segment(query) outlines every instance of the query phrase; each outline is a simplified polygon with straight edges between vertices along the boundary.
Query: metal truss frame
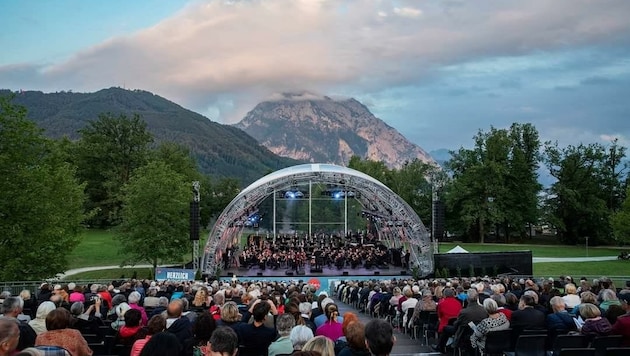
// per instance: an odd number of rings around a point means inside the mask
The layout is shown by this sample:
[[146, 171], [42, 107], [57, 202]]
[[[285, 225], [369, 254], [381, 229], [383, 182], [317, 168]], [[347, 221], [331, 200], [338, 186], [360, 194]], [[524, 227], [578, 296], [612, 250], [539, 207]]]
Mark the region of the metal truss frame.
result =
[[278, 191], [290, 189], [300, 184], [317, 183], [339, 185], [360, 193], [356, 199], [360, 202], [366, 212], [373, 215], [372, 220], [380, 230], [388, 231], [386, 238], [390, 243], [390, 247], [407, 246], [410, 254], [410, 269], [416, 268], [422, 277], [431, 274], [434, 268], [433, 251], [430, 234], [412, 208], [401, 198], [381, 182], [361, 172], [348, 168], [330, 164], [303, 164], [279, 170], [261, 178], [244, 189], [231, 201], [218, 218], [210, 234], [205, 247], [202, 262], [203, 273], [214, 277], [219, 271], [223, 253], [230, 244], [235, 242], [242, 231], [247, 212], [257, 209], [258, 205], [268, 196]]

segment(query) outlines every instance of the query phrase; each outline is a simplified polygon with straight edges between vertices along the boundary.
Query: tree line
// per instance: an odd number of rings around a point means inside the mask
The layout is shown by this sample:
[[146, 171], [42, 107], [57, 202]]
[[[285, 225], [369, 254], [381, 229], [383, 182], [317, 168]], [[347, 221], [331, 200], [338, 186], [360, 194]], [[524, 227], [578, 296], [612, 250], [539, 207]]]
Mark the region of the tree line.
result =
[[[12, 104], [10, 98], [0, 98], [0, 280], [32, 280], [50, 277], [68, 267], [67, 255], [80, 241], [80, 235], [84, 228], [114, 229], [124, 263], [150, 263], [155, 265], [183, 255], [189, 248], [189, 204], [192, 199], [192, 181], [201, 181], [201, 224], [206, 227], [241, 190], [241, 182], [237, 177], [214, 179], [201, 173], [188, 150], [173, 142], [156, 143], [140, 116], [103, 114], [80, 130], [78, 139], [50, 139], [29, 119], [25, 108]], [[626, 243], [630, 235], [630, 202], [628, 198], [626, 148], [614, 140], [610, 145], [584, 144], [562, 148], [551, 142], [540, 144], [537, 130], [531, 124], [514, 124], [509, 128], [480, 131], [474, 136], [474, 148], [452, 151], [452, 158], [443, 168], [417, 161], [406, 162], [400, 169], [390, 169], [384, 163], [352, 158], [348, 167], [364, 172], [388, 186], [411, 206], [428, 227], [431, 223], [431, 203], [434, 196], [446, 204], [446, 229], [465, 240], [483, 242], [492, 234], [501, 241], [508, 242], [528, 238], [528, 226], [547, 224], [556, 228], [558, 243], [578, 244], [588, 237], [590, 243]], [[545, 166], [556, 180], [550, 187], [542, 187], [538, 181], [538, 167]], [[332, 206], [329, 213], [341, 211], [338, 206]]]

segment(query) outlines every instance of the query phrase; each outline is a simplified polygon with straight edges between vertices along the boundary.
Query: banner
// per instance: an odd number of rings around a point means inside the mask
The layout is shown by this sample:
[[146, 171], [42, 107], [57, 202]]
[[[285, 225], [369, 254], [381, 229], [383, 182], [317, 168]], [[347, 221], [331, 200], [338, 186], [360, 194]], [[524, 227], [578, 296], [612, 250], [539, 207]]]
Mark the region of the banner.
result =
[[166, 280], [173, 281], [191, 281], [195, 279], [195, 271], [192, 269], [183, 269], [167, 268], [157, 267], [156, 272], [155, 279], [158, 281], [162, 281]]

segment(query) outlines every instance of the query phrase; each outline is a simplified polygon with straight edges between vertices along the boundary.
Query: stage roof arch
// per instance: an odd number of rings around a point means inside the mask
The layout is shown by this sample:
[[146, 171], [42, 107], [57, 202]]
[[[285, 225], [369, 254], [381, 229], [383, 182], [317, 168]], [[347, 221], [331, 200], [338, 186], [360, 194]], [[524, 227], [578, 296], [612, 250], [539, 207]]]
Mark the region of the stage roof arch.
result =
[[356, 198], [379, 226], [379, 231], [398, 242], [410, 246], [410, 266], [418, 268], [419, 275], [427, 275], [433, 272], [433, 249], [428, 232], [420, 219], [412, 208], [401, 198], [381, 182], [366, 174], [350, 168], [329, 164], [302, 164], [279, 170], [262, 177], [244, 189], [233, 199], [219, 216], [210, 233], [203, 253], [201, 266], [204, 274], [214, 276], [219, 270], [222, 252], [231, 244], [236, 243], [243, 229], [248, 212], [253, 210], [267, 197], [278, 191], [286, 190], [296, 186], [308, 183], [318, 183], [342, 186], [359, 193]]

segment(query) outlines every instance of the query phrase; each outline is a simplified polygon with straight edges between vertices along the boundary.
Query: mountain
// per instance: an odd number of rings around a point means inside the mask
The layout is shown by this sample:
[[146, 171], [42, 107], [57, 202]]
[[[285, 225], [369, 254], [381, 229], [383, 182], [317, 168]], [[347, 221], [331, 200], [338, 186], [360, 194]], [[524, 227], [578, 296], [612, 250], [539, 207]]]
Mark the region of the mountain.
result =
[[441, 166], [444, 167], [444, 164], [452, 158], [452, 157], [449, 150], [447, 149], [441, 148], [439, 149], [433, 150], [429, 152], [430, 156]]
[[390, 167], [398, 168], [406, 161], [417, 159], [429, 163], [434, 163], [433, 159], [423, 149], [407, 140], [404, 136], [371, 113], [368, 108], [355, 99], [334, 100], [329, 97], [320, 97], [306, 93], [282, 94], [275, 98], [260, 103], [234, 126], [243, 130], [277, 155], [312, 162], [333, 163], [346, 166], [351, 156], [355, 155], [365, 159], [383, 161]]
[[16, 93], [6, 90], [0, 90], [0, 96], [15, 95], [13, 102], [26, 107], [28, 111], [28, 117], [44, 129], [47, 136], [55, 138], [66, 136], [73, 139], [78, 138], [77, 130], [85, 126], [87, 122], [97, 119], [100, 113], [124, 114], [130, 116], [137, 113], [147, 122], [148, 130], [154, 135], [156, 142], [169, 141], [188, 147], [195, 158], [201, 171], [215, 177], [232, 177], [239, 178], [243, 184], [248, 184], [271, 171], [302, 163], [294, 160], [277, 156], [257, 143], [255, 139], [233, 126], [216, 123], [201, 115], [186, 109], [164, 98], [146, 91], [117, 88], [110, 88], [91, 93], [76, 93], [68, 92], [44, 93], [37, 91], [23, 91]]

